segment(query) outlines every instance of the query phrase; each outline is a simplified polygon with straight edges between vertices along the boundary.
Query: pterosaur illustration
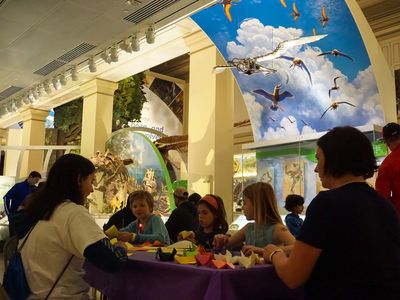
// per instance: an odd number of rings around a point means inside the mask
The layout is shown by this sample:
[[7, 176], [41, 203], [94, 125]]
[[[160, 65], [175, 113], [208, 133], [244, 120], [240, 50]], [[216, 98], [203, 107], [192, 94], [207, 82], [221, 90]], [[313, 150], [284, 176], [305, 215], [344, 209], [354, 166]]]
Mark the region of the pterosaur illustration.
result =
[[215, 66], [213, 69], [213, 73], [217, 74], [223, 72], [225, 69], [230, 68], [235, 68], [240, 72], [249, 75], [251, 75], [255, 73], [261, 73], [265, 75], [266, 75], [277, 72], [277, 70], [263, 66], [263, 65], [257, 63], [257, 59], [255, 58], [246, 58], [242, 59], [236, 58], [231, 59], [233, 60], [229, 60], [227, 65], [223, 66]]
[[320, 118], [321, 120], [325, 114], [330, 110], [336, 110], [338, 108], [339, 104], [346, 104], [351, 106], [356, 107], [355, 105], [349, 102], [345, 101], [332, 101], [332, 102], [328, 108], [324, 111]]
[[326, 37], [328, 35], [324, 35], [308, 36], [280, 42], [275, 49], [271, 52], [261, 55], [253, 57], [243, 58], [234, 58], [228, 61], [226, 65], [220, 65], [213, 68], [213, 73], [219, 73], [223, 72], [226, 68], [236, 68], [240, 72], [249, 75], [256, 73], [262, 73], [266, 75], [277, 71], [259, 64], [258, 62], [268, 61], [275, 59], [279, 57], [286, 52], [289, 48], [306, 44], [317, 41], [321, 39]]
[[284, 8], [285, 7], [286, 9], [287, 6], [285, 2], [285, 0], [280, 0], [280, 1]]
[[320, 53], [319, 55], [318, 53], [318, 56], [327, 55], [333, 55], [335, 57], [342, 56], [347, 58], [353, 61], [353, 59], [348, 55], [336, 49], [333, 49], [333, 50]]
[[325, 6], [323, 4], [322, 9], [321, 16], [319, 20], [322, 22], [322, 26], [325, 27], [326, 23], [328, 22], [329, 18], [327, 15]]
[[[277, 84], [279, 85], [275, 85], [274, 90], [271, 94], [262, 89], [253, 90], [253, 93], [260, 95], [272, 101], [272, 103], [270, 107], [270, 109], [274, 111], [278, 110], [279, 106], [278, 103], [288, 97], [293, 97], [293, 96], [290, 92], [286, 91], [282, 93], [280, 93], [281, 84]], [[264, 105], [264, 102], [260, 102], [256, 97], [256, 101], [262, 105]]]
[[311, 75], [308, 69], [302, 59], [297, 57], [283, 56], [278, 57], [281, 58], [291, 61], [292, 63], [290, 66], [290, 68], [293, 68], [298, 67], [307, 73], [311, 84], [312, 86], [312, 80]]
[[338, 90], [340, 88], [337, 84], [337, 79], [342, 77], [340, 76], [338, 76], [334, 78], [334, 86], [332, 86], [329, 90], [328, 95], [329, 93], [329, 97], [331, 97], [331, 91], [334, 90]]
[[230, 13], [230, 9], [232, 5], [233, 4], [237, 4], [233, 2], [239, 2], [242, 0], [220, 0], [215, 4], [222, 4], [224, 9], [224, 12], [227, 18], [230, 22], [232, 22], [232, 18]]
[[296, 21], [300, 16], [300, 14], [296, 6], [296, 4], [297, 3], [293, 2], [292, 7], [292, 13], [289, 15], [293, 16], [294, 21]]

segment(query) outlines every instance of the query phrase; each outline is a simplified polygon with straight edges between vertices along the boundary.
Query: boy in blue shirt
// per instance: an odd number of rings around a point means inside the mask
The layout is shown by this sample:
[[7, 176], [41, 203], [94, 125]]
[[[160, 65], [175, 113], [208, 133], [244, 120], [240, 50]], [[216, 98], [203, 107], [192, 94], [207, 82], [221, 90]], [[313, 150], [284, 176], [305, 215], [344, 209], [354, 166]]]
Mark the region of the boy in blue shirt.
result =
[[290, 213], [285, 217], [285, 221], [286, 225], [291, 233], [296, 237], [298, 234], [303, 223], [303, 221], [299, 216], [302, 212], [304, 208], [304, 199], [301, 195], [291, 194], [286, 197], [285, 204], [285, 209], [289, 211]]

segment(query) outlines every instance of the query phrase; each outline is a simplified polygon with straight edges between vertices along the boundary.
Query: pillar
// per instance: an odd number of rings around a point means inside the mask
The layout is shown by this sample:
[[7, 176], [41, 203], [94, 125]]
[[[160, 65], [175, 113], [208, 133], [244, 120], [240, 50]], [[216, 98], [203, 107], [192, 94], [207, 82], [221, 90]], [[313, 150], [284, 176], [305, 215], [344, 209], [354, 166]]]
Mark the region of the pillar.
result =
[[96, 78], [91, 81], [82, 84], [80, 88], [84, 98], [83, 103], [82, 128], [81, 143], [81, 154], [86, 157], [91, 157], [98, 151], [105, 152], [105, 143], [110, 136], [112, 132], [113, 99], [114, 93], [118, 86], [117, 83]]
[[225, 208], [227, 212], [228, 222], [232, 222], [232, 191], [233, 169], [233, 116], [234, 80], [232, 73], [228, 70], [220, 74], [212, 74], [214, 65], [226, 64], [224, 60], [210, 39], [200, 30], [184, 38], [190, 50], [190, 70], [188, 112], [188, 134], [189, 138], [188, 153], [188, 187], [191, 192], [197, 192], [201, 194], [212, 193], [218, 195], [224, 200]]

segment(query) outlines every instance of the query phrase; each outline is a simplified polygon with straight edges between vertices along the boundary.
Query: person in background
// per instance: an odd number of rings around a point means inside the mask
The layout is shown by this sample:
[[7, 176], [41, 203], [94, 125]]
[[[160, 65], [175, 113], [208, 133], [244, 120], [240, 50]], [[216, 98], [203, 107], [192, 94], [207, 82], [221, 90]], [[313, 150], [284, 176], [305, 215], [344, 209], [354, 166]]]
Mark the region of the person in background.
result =
[[136, 216], [133, 213], [131, 207], [131, 202], [132, 198], [129, 196], [133, 195], [131, 193], [128, 197], [126, 206], [112, 215], [106, 224], [103, 225], [103, 230], [106, 231], [114, 225], [118, 229], [125, 227], [131, 223], [136, 220]]
[[178, 234], [182, 231], [186, 230], [189, 231], [193, 231], [197, 230], [199, 225], [197, 209], [193, 203], [188, 201], [188, 193], [186, 189], [181, 188], [177, 188], [174, 192], [174, 196], [176, 208], [171, 214], [165, 225], [168, 231], [170, 237], [173, 242], [177, 241]]
[[400, 225], [394, 207], [364, 181], [372, 176], [377, 167], [372, 145], [367, 137], [360, 131], [352, 127], [335, 127], [318, 140], [316, 153], [317, 163], [315, 169], [327, 191], [322, 191], [315, 197], [307, 208], [305, 220], [289, 257], [283, 254], [280, 247], [272, 244], [265, 247], [263, 254], [265, 261], [273, 264], [278, 275], [289, 288], [296, 288], [305, 284], [305, 299], [364, 299], [399, 299], [400, 291]]
[[[215, 234], [225, 234], [228, 230], [228, 225], [226, 219], [226, 212], [224, 207], [223, 200], [219, 196], [208, 194], [201, 198], [198, 202], [197, 208], [198, 212], [199, 224], [199, 228], [194, 234], [194, 236], [190, 236], [190, 239], [198, 245], [202, 245], [207, 251], [213, 248], [213, 242]], [[181, 232], [178, 236], [178, 240], [182, 240]]]
[[200, 194], [196, 193], [191, 193], [193, 194], [189, 195], [188, 200], [189, 202], [193, 203], [193, 205], [197, 207], [197, 205], [200, 199], [202, 198]]
[[303, 223], [303, 221], [299, 216], [302, 212], [304, 208], [304, 199], [301, 195], [291, 194], [286, 197], [285, 202], [285, 209], [290, 212], [285, 218], [285, 223], [292, 235], [296, 237], [298, 234], [301, 227]]
[[[30, 228], [33, 228], [21, 252], [22, 260], [26, 276], [31, 292], [29, 299], [45, 299], [59, 275], [62, 274], [50, 295], [50, 299], [88, 299], [88, 293], [89, 287], [83, 278], [84, 272], [82, 268], [85, 258], [101, 269], [107, 271], [117, 271], [127, 260], [126, 251], [124, 243], [120, 243], [115, 247], [111, 245], [108, 239], [84, 206], [87, 197], [93, 190], [92, 183], [94, 179], [95, 166], [87, 159], [77, 154], [66, 154], [59, 158], [50, 169], [45, 186], [33, 193], [25, 205], [23, 211], [32, 222]], [[63, 273], [62, 269], [67, 266]], [[26, 236], [27, 232], [21, 234]]]
[[214, 247], [218, 249], [238, 247], [242, 246], [245, 241], [242, 251], [246, 254], [253, 252], [260, 254], [264, 253], [262, 248], [269, 244], [275, 244], [282, 245], [288, 252], [295, 241], [294, 237], [284, 225], [278, 211], [276, 195], [271, 185], [263, 182], [257, 182], [246, 187], [243, 192], [243, 212], [247, 220], [252, 220], [256, 221], [247, 224], [231, 237], [219, 234], [214, 236]]
[[31, 193], [37, 189], [36, 185], [41, 178], [41, 174], [36, 171], [32, 171], [26, 180], [22, 182], [17, 183], [5, 194], [3, 198], [4, 202], [4, 207], [7, 215], [11, 214], [16, 213], [19, 207], [27, 196]]
[[375, 185], [376, 190], [384, 197], [390, 201], [395, 207], [399, 217], [400, 215], [400, 125], [396, 123], [389, 123], [383, 127], [382, 132], [383, 140], [387, 145], [391, 152], [384, 160], [380, 166], [378, 170], [378, 174]]
[[120, 229], [120, 234], [118, 235], [118, 239], [125, 242], [130, 242], [136, 244], [141, 244], [145, 242], [152, 242], [158, 241], [162, 244], [170, 245], [170, 239], [166, 228], [160, 216], [153, 214], [154, 199], [148, 191], [133, 191], [129, 196], [130, 202], [130, 207], [137, 220], [134, 221], [127, 226]]

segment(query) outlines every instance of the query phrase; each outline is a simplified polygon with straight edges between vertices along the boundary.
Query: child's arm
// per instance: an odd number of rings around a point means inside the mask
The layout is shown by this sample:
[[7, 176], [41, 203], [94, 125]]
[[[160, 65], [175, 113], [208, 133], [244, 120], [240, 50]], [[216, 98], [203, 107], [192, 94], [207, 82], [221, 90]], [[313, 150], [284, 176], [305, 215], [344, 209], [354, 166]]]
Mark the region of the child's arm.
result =
[[159, 216], [153, 215], [150, 220], [151, 224], [147, 224], [151, 229], [151, 233], [145, 233], [141, 234], [141, 233], [136, 234], [136, 236], [134, 240], [134, 243], [139, 243], [139, 244], [143, 243], [147, 241], [149, 242], [153, 242], [157, 240], [161, 242], [163, 244], [169, 244], [170, 242], [168, 232], [162, 220]]
[[226, 235], [220, 234], [214, 236], [214, 247], [219, 249], [220, 248], [225, 248], [223, 247], [229, 248], [238, 247], [236, 246], [241, 246], [243, 242], [246, 238], [246, 233], [248, 225], [247, 223], [245, 226], [232, 236], [230, 237]]

